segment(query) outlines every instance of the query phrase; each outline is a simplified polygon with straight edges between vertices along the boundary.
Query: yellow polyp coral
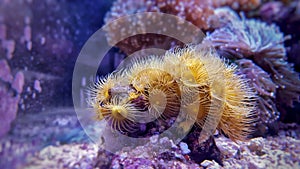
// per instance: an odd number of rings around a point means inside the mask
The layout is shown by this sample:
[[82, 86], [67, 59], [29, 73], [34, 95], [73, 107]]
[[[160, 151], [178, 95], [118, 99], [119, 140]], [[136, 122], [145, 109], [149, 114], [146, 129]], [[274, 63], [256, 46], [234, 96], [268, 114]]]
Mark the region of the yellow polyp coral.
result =
[[[111, 99], [111, 103], [108, 103], [104, 105], [100, 106], [99, 111], [97, 111], [99, 117], [100, 116], [101, 116], [107, 120], [113, 130], [116, 130], [124, 132], [130, 131], [132, 132], [136, 130], [135, 125], [135, 120], [139, 117], [139, 113], [138, 109], [135, 108], [133, 104], [128, 103], [128, 102], [117, 97], [115, 97]], [[103, 119], [98, 119], [101, 120]]]
[[167, 52], [163, 57], [153, 56], [131, 60], [132, 62], [123, 69], [104, 79], [99, 79], [95, 84], [91, 91], [90, 105], [94, 108], [99, 120], [107, 120], [112, 129], [120, 131], [131, 132], [141, 124], [146, 123], [150, 123], [154, 120], [160, 120], [164, 121], [178, 116], [181, 111], [185, 113], [184, 119], [181, 119], [179, 126], [185, 133], [188, 129], [189, 123], [192, 122], [198, 127], [208, 134], [212, 134], [216, 129], [221, 131], [226, 135], [233, 140], [245, 140], [251, 131], [251, 125], [254, 121], [254, 112], [256, 101], [256, 97], [251, 87], [247, 86], [247, 81], [241, 76], [236, 74], [236, 67], [228, 64], [217, 55], [212, 48], [191, 45], [181, 49], [175, 49]]
[[[108, 99], [109, 99], [110, 95], [110, 89], [114, 87], [117, 83], [117, 80], [111, 75], [106, 77], [97, 79], [96, 83], [88, 90], [90, 91], [89, 94], [91, 95], [90, 99], [92, 99], [91, 104], [95, 104], [95, 101], [104, 101]], [[97, 105], [92, 105], [93, 107], [96, 106], [97, 108]]]

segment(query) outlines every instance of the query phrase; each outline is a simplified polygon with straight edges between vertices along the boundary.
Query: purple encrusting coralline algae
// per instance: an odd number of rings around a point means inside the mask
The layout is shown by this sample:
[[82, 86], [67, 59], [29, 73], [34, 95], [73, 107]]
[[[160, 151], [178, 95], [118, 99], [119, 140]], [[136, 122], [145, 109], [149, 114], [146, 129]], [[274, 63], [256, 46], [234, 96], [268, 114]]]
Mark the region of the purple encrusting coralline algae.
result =
[[[253, 19], [247, 19], [242, 16], [242, 18], [231, 19], [226, 26], [215, 30], [205, 38], [204, 43], [211, 43], [219, 52], [222, 56], [234, 61], [237, 62], [242, 74], [245, 74], [250, 80], [250, 82], [257, 92], [260, 97], [258, 101], [258, 110], [259, 120], [258, 124], [268, 127], [278, 119], [280, 114], [279, 110], [281, 106], [293, 106], [293, 102], [299, 102], [300, 86], [299, 74], [293, 70], [293, 65], [287, 62], [286, 49], [283, 42], [290, 38], [290, 36], [285, 36], [279, 29], [279, 27], [274, 24], [269, 25], [261, 21]], [[257, 73], [264, 74], [264, 76], [258, 76]]]

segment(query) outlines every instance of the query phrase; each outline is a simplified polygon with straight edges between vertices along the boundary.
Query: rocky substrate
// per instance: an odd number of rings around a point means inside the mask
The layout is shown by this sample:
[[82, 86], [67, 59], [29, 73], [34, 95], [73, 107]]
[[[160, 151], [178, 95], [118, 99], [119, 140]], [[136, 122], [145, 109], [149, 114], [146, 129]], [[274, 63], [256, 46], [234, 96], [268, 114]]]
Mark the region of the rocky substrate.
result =
[[[234, 142], [223, 136], [216, 136], [215, 140], [216, 144], [223, 156], [223, 166], [213, 160], [205, 160], [200, 163], [196, 163], [189, 158], [190, 151], [186, 143], [182, 142], [176, 146], [172, 141], [167, 138], [159, 138], [152, 136], [148, 144], [134, 148], [125, 147], [115, 155], [106, 151], [91, 143], [76, 143], [46, 147], [32, 155], [27, 157], [27, 163], [25, 168], [206, 168], [210, 169], [221, 168], [247, 168], [251, 169], [262, 168], [282, 168], [286, 169], [291, 168], [300, 168], [300, 129], [298, 125], [293, 124], [279, 126], [281, 129], [278, 136], [271, 136], [264, 138], [260, 137], [251, 139], [247, 142]], [[165, 150], [160, 146], [164, 145], [171, 148]], [[158, 149], [160, 151], [153, 151]]]
[[77, 119], [76, 114], [73, 110], [68, 108], [63, 109], [59, 108], [57, 109], [52, 109], [46, 112], [41, 113], [37, 114], [28, 114], [18, 117], [13, 123], [13, 127], [8, 134], [4, 137], [0, 139], [0, 168], [2, 169], [11, 168], [9, 169], [17, 168], [21, 168], [26, 162], [26, 157], [30, 156], [51, 145], [57, 145], [68, 144], [76, 142], [82, 144], [90, 141], [81, 127]]
[[[197, 145], [193, 143], [193, 133], [176, 145], [173, 141], [165, 137], [152, 136], [147, 144], [133, 148], [129, 147], [124, 147], [115, 154], [108, 152], [92, 143], [79, 124], [76, 114], [70, 109], [58, 109], [36, 115], [27, 115], [17, 119], [14, 123], [13, 128], [8, 135], [0, 139], [0, 168], [43, 168], [125, 168], [252, 168], [300, 168], [300, 126], [297, 124], [279, 124], [279, 134], [275, 136], [261, 137], [254, 138], [246, 142], [238, 142], [236, 143], [225, 137], [217, 134], [208, 141]], [[110, 146], [119, 147], [118, 142], [109, 142]]]

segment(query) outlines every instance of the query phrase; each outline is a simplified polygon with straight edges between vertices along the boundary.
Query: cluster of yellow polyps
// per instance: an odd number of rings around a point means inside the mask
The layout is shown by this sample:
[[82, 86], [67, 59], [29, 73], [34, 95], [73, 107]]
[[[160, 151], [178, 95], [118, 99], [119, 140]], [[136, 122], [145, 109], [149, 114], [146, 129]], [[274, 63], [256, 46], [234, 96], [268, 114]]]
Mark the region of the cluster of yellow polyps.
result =
[[[138, 129], [134, 126], [146, 120], [142, 118], [164, 120], [176, 116], [181, 112], [185, 112], [187, 121], [194, 121], [196, 126], [202, 128], [205, 126], [214, 126], [233, 140], [244, 140], [251, 130], [251, 125], [255, 119], [253, 117], [256, 100], [255, 94], [251, 88], [247, 85], [247, 80], [236, 73], [236, 67], [227, 63], [219, 57], [213, 49], [196, 46], [189, 46], [182, 49], [178, 48], [167, 52], [164, 56], [150, 56], [131, 60], [130, 64], [104, 78], [99, 79], [93, 86], [90, 91], [90, 97], [89, 102], [96, 112], [98, 121], [104, 119], [108, 121], [112, 129], [120, 131], [131, 132]], [[186, 126], [183, 121], [180, 126], [184, 131]]]

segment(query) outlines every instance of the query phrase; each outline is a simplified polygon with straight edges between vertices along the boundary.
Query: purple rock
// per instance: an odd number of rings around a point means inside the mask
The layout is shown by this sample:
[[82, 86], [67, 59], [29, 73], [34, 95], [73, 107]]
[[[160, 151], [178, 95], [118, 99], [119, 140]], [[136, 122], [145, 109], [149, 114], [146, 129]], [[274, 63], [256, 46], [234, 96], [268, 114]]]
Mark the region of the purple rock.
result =
[[35, 80], [34, 83], [34, 89], [38, 91], [39, 93], [42, 92], [42, 88], [39, 80]]
[[0, 24], [0, 39], [2, 40], [6, 39], [6, 26], [4, 24]]
[[2, 59], [1, 61], [0, 59], [0, 69], [1, 67], [0, 72], [0, 79], [4, 81], [5, 82], [12, 82], [13, 78], [11, 74], [11, 71], [9, 66], [6, 60]]
[[6, 86], [1, 83], [0, 84], [0, 103], [1, 101], [0, 110], [0, 119], [1, 123], [0, 128], [0, 137], [4, 136], [10, 129], [10, 125], [12, 121], [16, 118], [16, 114], [18, 109], [19, 96], [14, 96], [13, 92], [9, 91], [6, 87]]
[[12, 84], [12, 88], [16, 90], [19, 94], [22, 93], [25, 79], [24, 76], [24, 75], [20, 70], [16, 75], [14, 80]]
[[16, 117], [17, 112], [18, 108], [18, 104], [20, 99], [20, 95], [22, 92], [24, 84], [24, 76], [22, 72], [18, 72], [15, 77], [14, 80], [11, 71], [11, 70], [6, 60], [2, 59], [3, 60], [0, 60], [0, 95], [0, 119], [1, 123], [0, 128], [0, 137], [4, 136], [10, 129], [10, 125], [11, 123]]

